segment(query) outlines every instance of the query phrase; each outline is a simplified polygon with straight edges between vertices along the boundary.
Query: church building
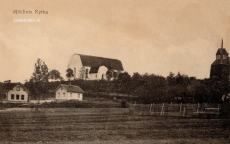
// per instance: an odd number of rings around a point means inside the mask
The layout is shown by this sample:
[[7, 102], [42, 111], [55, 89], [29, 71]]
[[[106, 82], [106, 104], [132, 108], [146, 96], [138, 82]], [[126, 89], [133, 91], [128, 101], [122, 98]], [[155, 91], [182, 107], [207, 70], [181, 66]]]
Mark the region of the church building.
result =
[[112, 79], [116, 78], [119, 74], [120, 73], [124, 71], [121, 61], [116, 59], [107, 58], [94, 56], [78, 54], [73, 54], [75, 55], [72, 55], [69, 62], [68, 67], [69, 68], [73, 70], [74, 78], [75, 79], [93, 80], [97, 80], [106, 79], [106, 78], [108, 74], [110, 75], [110, 79]]
[[229, 81], [229, 76], [230, 72], [229, 74], [230, 68], [230, 58], [228, 57], [228, 53], [224, 47], [223, 49], [223, 40], [222, 38], [221, 48], [218, 49], [216, 55], [216, 60], [212, 63], [211, 68], [210, 74], [210, 78], [218, 78], [219, 80], [223, 80], [227, 82]]

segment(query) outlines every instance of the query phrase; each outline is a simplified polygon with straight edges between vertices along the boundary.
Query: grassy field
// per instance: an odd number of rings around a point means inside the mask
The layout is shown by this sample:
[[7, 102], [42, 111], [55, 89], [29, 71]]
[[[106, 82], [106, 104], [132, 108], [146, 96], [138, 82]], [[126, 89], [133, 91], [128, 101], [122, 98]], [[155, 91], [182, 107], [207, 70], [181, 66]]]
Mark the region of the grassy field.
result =
[[97, 144], [101, 143], [106, 144], [125, 143], [123, 144], [156, 143], [172, 143], [176, 144], [181, 143], [193, 144], [200, 143], [204, 144], [209, 143], [226, 143], [230, 142], [227, 137], [229, 132], [229, 120], [223, 119], [205, 119], [174, 117], [163, 117], [147, 115], [146, 116], [135, 114], [137, 115], [129, 115], [129, 109], [125, 108], [54, 108], [56, 109], [48, 108], [39, 109], [39, 112], [35, 112], [28, 108], [12, 108], [0, 111], [0, 143], [79, 143], [85, 144], [83, 143]]

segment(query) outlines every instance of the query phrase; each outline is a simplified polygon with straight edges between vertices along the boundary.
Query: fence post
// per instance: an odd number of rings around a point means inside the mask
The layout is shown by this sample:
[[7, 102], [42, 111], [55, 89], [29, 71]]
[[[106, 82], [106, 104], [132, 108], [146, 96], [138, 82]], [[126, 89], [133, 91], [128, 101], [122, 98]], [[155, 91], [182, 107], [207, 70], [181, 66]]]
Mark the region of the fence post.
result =
[[164, 114], [163, 109], [164, 111], [164, 103], [163, 103], [160, 115], [163, 115]]
[[180, 106], [179, 115], [181, 114], [182, 104], [181, 102]]
[[150, 105], [150, 113], [152, 110], [152, 102]]
[[198, 102], [197, 110], [197, 114], [198, 114], [199, 108], [199, 104]]
[[183, 116], [185, 116], [185, 108], [184, 106], [183, 112]]

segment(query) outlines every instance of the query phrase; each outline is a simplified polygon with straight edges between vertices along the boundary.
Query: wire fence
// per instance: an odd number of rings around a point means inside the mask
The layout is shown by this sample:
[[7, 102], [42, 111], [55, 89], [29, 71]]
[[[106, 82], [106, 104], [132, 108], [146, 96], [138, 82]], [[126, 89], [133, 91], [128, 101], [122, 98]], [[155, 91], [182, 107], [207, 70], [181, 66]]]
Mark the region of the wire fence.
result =
[[169, 104], [167, 103], [157, 104], [151, 103], [153, 104], [134, 104], [130, 105], [129, 110], [130, 114], [133, 115], [147, 115], [166, 116], [176, 116], [191, 117], [195, 116], [208, 117], [210, 116], [219, 117], [220, 113], [220, 106], [222, 106], [218, 104], [212, 105], [214, 104], [181, 104], [183, 103], [177, 104]]

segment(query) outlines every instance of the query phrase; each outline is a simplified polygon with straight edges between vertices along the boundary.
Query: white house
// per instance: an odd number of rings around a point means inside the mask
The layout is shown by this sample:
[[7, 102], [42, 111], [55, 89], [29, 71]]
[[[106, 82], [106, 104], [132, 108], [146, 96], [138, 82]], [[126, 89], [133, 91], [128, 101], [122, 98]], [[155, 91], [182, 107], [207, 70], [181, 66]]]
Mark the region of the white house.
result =
[[29, 102], [29, 91], [20, 83], [10, 83], [10, 80], [9, 83], [2, 83], [0, 92], [1, 96], [3, 102], [22, 103], [26, 103]]
[[55, 95], [56, 100], [77, 100], [82, 101], [83, 99], [83, 95], [84, 91], [78, 86], [70, 85], [60, 84], [62, 85], [59, 85], [55, 91], [56, 91], [56, 97]]
[[117, 75], [123, 71], [124, 71], [122, 64], [120, 60], [107, 58], [92, 56], [79, 54], [75, 54], [73, 55], [72, 55], [69, 62], [68, 67], [72, 69], [74, 74], [74, 79], [79, 78], [87, 80], [95, 80], [106, 79], [106, 75], [107, 71], [110, 71], [112, 75], [112, 79], [116, 77]]

